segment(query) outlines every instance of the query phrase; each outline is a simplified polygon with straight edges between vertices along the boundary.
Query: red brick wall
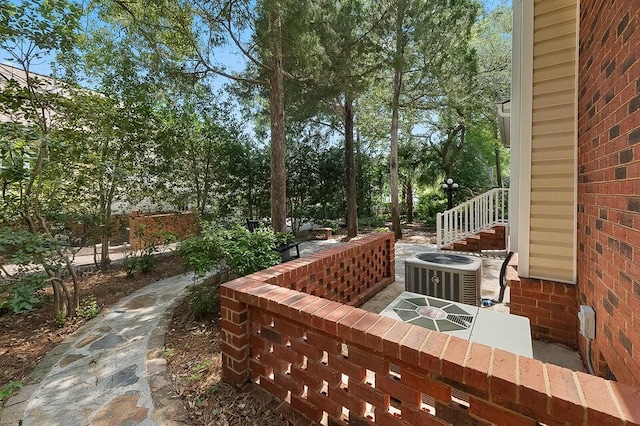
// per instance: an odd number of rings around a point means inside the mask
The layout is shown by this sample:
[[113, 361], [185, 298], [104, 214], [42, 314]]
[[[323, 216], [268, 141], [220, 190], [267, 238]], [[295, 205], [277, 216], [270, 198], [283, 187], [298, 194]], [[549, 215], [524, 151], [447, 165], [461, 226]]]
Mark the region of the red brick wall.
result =
[[156, 244], [162, 242], [163, 238], [162, 235], [166, 233], [172, 233], [176, 235], [179, 240], [193, 234], [196, 230], [195, 218], [192, 212], [183, 212], [143, 215], [133, 212], [129, 218], [130, 236], [130, 245], [132, 249], [137, 250], [144, 248], [145, 244], [152, 242]]
[[284, 263], [249, 276], [269, 283], [354, 306], [359, 306], [395, 280], [395, 243], [391, 233], [384, 234], [374, 234], [351, 242], [348, 247], [340, 246], [324, 250], [321, 254], [315, 254], [293, 262]]
[[577, 290], [575, 285], [529, 278], [519, 277], [511, 275], [509, 279], [510, 303], [510, 313], [526, 317], [530, 319], [532, 337], [537, 340], [560, 343], [573, 348], [577, 348], [578, 325], [577, 314], [578, 310], [577, 299]]
[[640, 4], [639, 0], [582, 0], [580, 18], [578, 157], [578, 283], [580, 302], [592, 306], [596, 311], [596, 334], [593, 361], [597, 370], [603, 373], [606, 363], [619, 380], [640, 387], [640, 122]]
[[[550, 425], [581, 424], [640, 425], [640, 390], [510, 353], [383, 317], [357, 308], [266, 282], [277, 280], [278, 273], [290, 274], [290, 285], [304, 277], [317, 263], [329, 268], [347, 259], [371, 252], [350, 245], [332, 250], [330, 254], [320, 253], [307, 263], [302, 259], [293, 263], [298, 268], [285, 271], [270, 270], [233, 281], [222, 286], [221, 293], [223, 372], [224, 379], [240, 387], [251, 380], [281, 401], [279, 412], [297, 420], [296, 424], [324, 423], [329, 424], [427, 425], [444, 424], [467, 425], [533, 425], [540, 421]], [[381, 254], [393, 238], [383, 236], [379, 240], [369, 239], [366, 244], [379, 244]], [[393, 262], [392, 251], [388, 250], [384, 257], [390, 266]]]

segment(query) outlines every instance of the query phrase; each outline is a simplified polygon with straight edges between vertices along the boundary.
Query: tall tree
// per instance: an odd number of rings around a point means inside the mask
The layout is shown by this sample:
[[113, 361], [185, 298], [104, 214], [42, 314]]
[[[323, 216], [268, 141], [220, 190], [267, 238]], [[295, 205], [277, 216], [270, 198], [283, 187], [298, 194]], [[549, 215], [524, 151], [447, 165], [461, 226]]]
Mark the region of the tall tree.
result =
[[[453, 2], [446, 0], [392, 0], [394, 17], [391, 27], [395, 44], [390, 56], [393, 73], [393, 84], [391, 104], [390, 155], [390, 172], [392, 227], [397, 239], [401, 238], [398, 186], [398, 140], [400, 107], [434, 110], [442, 97], [448, 95], [439, 88], [452, 86], [450, 80], [459, 81], [472, 63], [473, 52], [469, 48], [468, 44], [478, 5], [472, 0], [461, 0]], [[405, 83], [405, 75], [409, 79]]]
[[[305, 4], [292, 0], [263, 0], [256, 2], [245, 0], [240, 1], [200, 2], [195, 1], [159, 3], [147, 0], [133, 4], [116, 0], [118, 7], [127, 17], [119, 19], [130, 29], [141, 35], [151, 47], [150, 51], [158, 58], [171, 58], [171, 71], [201, 76], [211, 73], [247, 85], [257, 85], [268, 91], [269, 99], [271, 155], [271, 207], [272, 225], [276, 231], [286, 231], [286, 183], [284, 122], [285, 118], [283, 78], [297, 78], [283, 68], [283, 53], [291, 47], [284, 44], [284, 35], [290, 26], [300, 27], [299, 13], [305, 10]], [[245, 72], [229, 69], [220, 63], [221, 48], [234, 49], [241, 55], [248, 68]], [[119, 15], [107, 4], [107, 15]]]
[[[9, 159], [9, 168], [2, 167], [3, 196], [3, 220], [17, 214], [26, 232], [44, 239], [52, 239], [53, 235], [46, 211], [43, 211], [43, 189], [47, 184], [45, 173], [49, 166], [51, 150], [57, 142], [53, 133], [58, 125], [59, 102], [71, 89], [33, 73], [32, 66], [45, 60], [60, 52], [71, 50], [76, 43], [81, 12], [78, 6], [65, 0], [54, 0], [43, 3], [0, 1], [0, 49], [9, 54], [16, 67], [0, 67], [0, 110], [10, 121], [0, 124], [0, 147], [4, 163]], [[73, 279], [74, 287], [73, 296], [68, 290], [61, 276], [62, 272], [56, 263], [46, 258], [41, 258], [42, 265], [53, 288], [55, 316], [73, 316], [79, 304], [78, 281], [69, 256], [59, 246], [54, 248], [60, 263], [64, 266]]]
[[84, 35], [83, 42], [73, 52], [61, 57], [61, 63], [70, 77], [80, 76], [93, 86], [95, 90], [78, 90], [65, 101], [64, 136], [74, 142], [68, 148], [57, 153], [69, 164], [77, 164], [76, 170], [60, 167], [56, 172], [63, 176], [68, 176], [77, 192], [84, 195], [90, 213], [96, 217], [98, 232], [101, 244], [100, 266], [106, 267], [110, 263], [109, 252], [109, 241], [116, 230], [112, 210], [114, 201], [132, 201], [139, 196], [144, 181], [148, 179], [144, 174], [145, 158], [151, 157], [150, 143], [157, 131], [153, 113], [156, 93], [161, 91], [153, 84], [145, 73], [131, 39], [120, 34], [111, 27], [100, 25], [89, 29]]
[[336, 120], [340, 121], [338, 131], [344, 139], [344, 154], [347, 238], [355, 237], [358, 231], [357, 174], [355, 147], [355, 128], [357, 113], [358, 98], [362, 94], [373, 78], [379, 64], [375, 55], [374, 33], [388, 9], [359, 0], [341, 0], [339, 1], [321, 1], [311, 10], [312, 24], [309, 32], [310, 40], [306, 45], [309, 51], [298, 54], [295, 59], [307, 79], [297, 86], [291, 86], [293, 101], [297, 109], [294, 113], [299, 120], [322, 117], [331, 126], [336, 126]]

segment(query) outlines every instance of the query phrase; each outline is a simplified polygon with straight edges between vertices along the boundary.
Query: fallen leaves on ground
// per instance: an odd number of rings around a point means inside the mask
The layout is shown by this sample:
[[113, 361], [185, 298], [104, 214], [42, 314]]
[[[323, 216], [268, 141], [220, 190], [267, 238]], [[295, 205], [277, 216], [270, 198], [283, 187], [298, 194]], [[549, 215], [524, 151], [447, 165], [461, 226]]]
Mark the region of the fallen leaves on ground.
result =
[[191, 320], [187, 299], [184, 299], [175, 309], [175, 314], [165, 339], [165, 356], [168, 360], [168, 367], [176, 392], [182, 397], [193, 425], [220, 426], [286, 426], [288, 423], [275, 413], [272, 399], [269, 395], [257, 389], [241, 392], [221, 381], [222, 360], [219, 345], [219, 324], [215, 321], [200, 322]]

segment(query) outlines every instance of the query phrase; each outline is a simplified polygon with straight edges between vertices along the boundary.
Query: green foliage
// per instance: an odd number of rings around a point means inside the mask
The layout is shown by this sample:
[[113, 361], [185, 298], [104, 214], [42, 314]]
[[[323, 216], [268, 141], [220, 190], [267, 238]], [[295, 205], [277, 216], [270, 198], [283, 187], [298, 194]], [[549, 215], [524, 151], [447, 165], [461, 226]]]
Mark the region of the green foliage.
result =
[[293, 234], [289, 233], [280, 232], [276, 232], [275, 235], [276, 245], [277, 247], [282, 246], [289, 244], [290, 244], [294, 241], [294, 237]]
[[276, 233], [269, 228], [258, 228], [255, 232], [251, 233], [244, 227], [238, 224], [225, 228], [213, 222], [204, 222], [202, 226], [202, 234], [182, 241], [178, 247], [178, 252], [183, 258], [186, 266], [194, 269], [196, 275], [201, 277], [214, 269], [217, 273], [198, 284], [189, 287], [188, 296], [192, 313], [196, 319], [216, 318], [219, 314], [219, 285], [233, 277], [246, 275], [272, 266], [280, 262], [280, 256], [274, 249], [277, 244]]
[[35, 264], [62, 265], [64, 260], [59, 251], [62, 247], [61, 243], [51, 236], [44, 233], [34, 233], [24, 230], [17, 230], [6, 227], [0, 229], [0, 255], [10, 263], [21, 266], [25, 269], [31, 269]]
[[56, 314], [54, 320], [57, 326], [61, 327], [65, 325], [67, 322], [69, 318], [63, 313], [61, 312], [57, 313]]
[[125, 260], [124, 264], [124, 268], [128, 277], [132, 277], [137, 269], [138, 269], [138, 258], [137, 256], [133, 256], [131, 257], [127, 257]]
[[436, 224], [436, 214], [446, 211], [447, 203], [446, 197], [442, 191], [438, 189], [432, 189], [420, 195], [417, 207], [416, 208], [416, 213], [417, 217], [428, 225], [432, 226]]
[[126, 258], [124, 263], [124, 267], [127, 277], [131, 277], [137, 272], [144, 274], [148, 273], [153, 270], [155, 263], [154, 251], [149, 251], [145, 248], [140, 255], [134, 254]]
[[146, 274], [152, 270], [155, 264], [155, 260], [153, 254], [149, 253], [143, 253], [138, 260], [138, 265], [137, 265], [139, 269], [142, 274]]
[[196, 320], [201, 320], [215, 318], [219, 315], [220, 300], [219, 299], [219, 291], [220, 285], [227, 279], [221, 274], [216, 274], [195, 285], [188, 287], [188, 296], [190, 309]]
[[227, 275], [243, 276], [269, 267], [279, 263], [280, 257], [273, 249], [276, 245], [276, 236], [273, 230], [266, 228], [260, 228], [251, 234], [244, 226], [237, 224], [229, 228], [225, 228], [212, 222], [205, 222], [202, 226], [202, 234], [188, 239], [179, 244], [178, 253], [182, 256], [187, 267], [192, 267], [197, 275], [203, 276], [209, 271], [216, 269], [220, 272]]
[[380, 228], [384, 226], [386, 221], [385, 218], [378, 216], [374, 216], [372, 217], [362, 217], [358, 219], [358, 223], [359, 227], [363, 229]]
[[15, 391], [18, 390], [24, 386], [24, 382], [22, 381], [9, 381], [4, 387], [0, 389], [0, 402], [2, 402], [12, 396]]
[[76, 311], [76, 315], [81, 318], [91, 319], [97, 316], [100, 311], [100, 308], [94, 296], [90, 295], [82, 299], [79, 307]]
[[39, 301], [39, 299], [34, 295], [45, 286], [46, 275], [42, 274], [31, 274], [25, 275], [18, 281], [9, 289], [10, 297], [5, 304], [15, 313], [27, 312], [32, 310]]

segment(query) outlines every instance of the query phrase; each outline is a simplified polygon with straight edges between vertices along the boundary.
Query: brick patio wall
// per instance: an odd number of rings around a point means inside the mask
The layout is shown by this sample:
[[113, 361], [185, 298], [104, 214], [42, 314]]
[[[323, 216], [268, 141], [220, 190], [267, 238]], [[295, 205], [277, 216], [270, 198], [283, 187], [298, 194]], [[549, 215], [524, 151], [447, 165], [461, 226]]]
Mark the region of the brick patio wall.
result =
[[163, 241], [162, 235], [166, 233], [172, 233], [180, 240], [192, 234], [196, 231], [196, 227], [195, 218], [192, 212], [183, 212], [152, 214], [141, 214], [137, 212], [132, 212], [129, 218], [129, 222], [130, 234], [129, 239], [130, 245], [133, 250], [139, 250], [149, 243], [157, 244]]
[[[603, 374], [608, 366], [620, 381], [640, 387], [640, 60], [640, 3], [636, 0], [581, 0], [579, 81], [578, 164], [578, 281], [580, 303], [593, 307], [596, 312], [596, 337], [593, 343], [594, 353], [592, 359], [596, 370]], [[584, 339], [580, 339], [581, 347], [584, 355]]]
[[[393, 234], [383, 234], [355, 242], [227, 283], [221, 289], [223, 379], [241, 387], [252, 381], [281, 401], [279, 411], [297, 424], [414, 425], [454, 424], [459, 425], [535, 425], [537, 420], [549, 425], [582, 424], [640, 425], [640, 389], [564, 369], [528, 358], [380, 316], [340, 302], [347, 297], [328, 288], [351, 280], [345, 267], [366, 261], [379, 269], [350, 284], [377, 289], [378, 284], [369, 280], [381, 279], [382, 286], [393, 279]], [[309, 278], [319, 272], [324, 275], [322, 286], [309, 285], [320, 281]], [[324, 289], [331, 300], [307, 293]], [[349, 303], [354, 306], [359, 297], [351, 297]]]

